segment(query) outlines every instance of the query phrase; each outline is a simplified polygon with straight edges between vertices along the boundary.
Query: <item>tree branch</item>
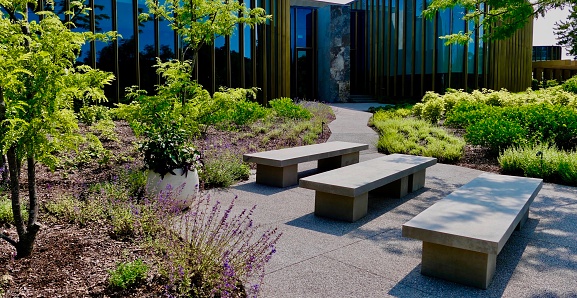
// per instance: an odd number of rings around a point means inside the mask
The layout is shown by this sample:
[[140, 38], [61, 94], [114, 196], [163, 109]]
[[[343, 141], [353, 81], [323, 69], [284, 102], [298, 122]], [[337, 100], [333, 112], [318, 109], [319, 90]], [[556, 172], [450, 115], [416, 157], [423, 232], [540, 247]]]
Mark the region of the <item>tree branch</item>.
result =
[[9, 237], [3, 233], [0, 233], [0, 239], [2, 239], [6, 241], [11, 244], [11, 245], [15, 247], [17, 246], [17, 242]]

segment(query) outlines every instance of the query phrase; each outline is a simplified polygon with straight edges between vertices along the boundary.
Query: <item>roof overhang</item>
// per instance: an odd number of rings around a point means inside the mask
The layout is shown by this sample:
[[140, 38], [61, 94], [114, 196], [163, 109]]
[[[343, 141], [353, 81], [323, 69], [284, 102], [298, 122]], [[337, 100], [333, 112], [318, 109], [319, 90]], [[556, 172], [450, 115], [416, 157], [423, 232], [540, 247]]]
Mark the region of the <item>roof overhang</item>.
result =
[[290, 0], [290, 5], [292, 6], [296, 6], [317, 7], [323, 7], [329, 5], [346, 5], [354, 1], [355, 0], [321, 0], [323, 1], [317, 0]]

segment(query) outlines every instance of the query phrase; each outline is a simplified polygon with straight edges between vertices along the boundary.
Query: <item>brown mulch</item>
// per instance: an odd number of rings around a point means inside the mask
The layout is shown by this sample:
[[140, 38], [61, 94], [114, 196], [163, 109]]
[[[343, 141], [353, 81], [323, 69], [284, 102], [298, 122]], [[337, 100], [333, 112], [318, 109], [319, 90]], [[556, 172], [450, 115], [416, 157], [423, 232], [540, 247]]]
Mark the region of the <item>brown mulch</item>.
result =
[[[163, 294], [162, 284], [158, 278], [158, 274], [152, 274], [147, 283], [139, 288], [121, 292], [108, 288], [108, 272], [116, 267], [117, 262], [132, 261], [138, 257], [151, 264], [152, 258], [134, 242], [114, 240], [110, 235], [110, 228], [102, 224], [92, 224], [84, 227], [48, 218], [41, 214], [42, 229], [38, 236], [32, 256], [21, 260], [13, 260], [15, 250], [6, 242], [0, 239], [0, 297], [40, 297], [157, 297]], [[37, 173], [39, 198], [44, 202], [52, 199], [57, 193], [72, 193], [79, 195], [92, 183], [108, 180], [115, 176], [117, 169], [129, 166], [142, 166], [134, 145], [136, 140], [131, 130], [125, 122], [116, 122], [117, 126], [116, 130], [121, 141], [104, 143], [105, 148], [112, 150], [117, 157], [122, 156], [129, 157], [110, 166], [87, 165], [81, 168], [68, 170], [68, 174], [64, 175], [60, 172], [51, 172], [39, 165]], [[238, 139], [238, 133], [209, 131], [209, 137], [197, 143], [201, 150], [216, 149], [228, 149], [243, 152], [250, 151], [251, 144], [262, 144], [258, 137]], [[499, 172], [499, 167], [495, 157], [486, 156], [486, 151], [481, 148], [467, 146], [464, 158], [456, 165], [492, 172]], [[270, 140], [261, 150], [278, 148], [284, 146], [293, 146], [301, 144], [284, 144], [278, 140]], [[15, 228], [1, 225], [0, 229], [15, 237]], [[331, 134], [327, 129], [317, 141], [325, 142]], [[26, 187], [25, 175], [23, 175], [22, 188]]]

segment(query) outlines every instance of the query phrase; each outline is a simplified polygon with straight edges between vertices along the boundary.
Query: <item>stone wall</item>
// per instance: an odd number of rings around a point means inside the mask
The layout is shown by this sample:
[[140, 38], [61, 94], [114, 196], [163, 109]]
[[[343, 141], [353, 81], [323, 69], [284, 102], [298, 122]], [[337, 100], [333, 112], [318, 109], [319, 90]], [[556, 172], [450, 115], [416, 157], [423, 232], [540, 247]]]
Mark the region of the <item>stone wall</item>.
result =
[[345, 5], [330, 5], [318, 9], [318, 35], [317, 39], [318, 55], [318, 86], [319, 100], [327, 102], [345, 102], [349, 100], [350, 94], [350, 7]]

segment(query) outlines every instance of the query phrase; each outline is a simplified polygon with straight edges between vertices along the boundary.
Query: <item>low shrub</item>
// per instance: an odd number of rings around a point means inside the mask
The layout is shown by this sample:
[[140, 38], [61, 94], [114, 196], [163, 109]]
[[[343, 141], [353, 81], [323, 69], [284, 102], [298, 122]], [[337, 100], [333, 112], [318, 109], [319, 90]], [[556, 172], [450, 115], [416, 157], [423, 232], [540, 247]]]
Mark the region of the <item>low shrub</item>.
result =
[[180, 233], [174, 233], [167, 229], [155, 238], [153, 246], [163, 258], [159, 265], [159, 271], [167, 280], [167, 291], [173, 294], [189, 297], [234, 297], [245, 294], [251, 297], [256, 297], [264, 276], [264, 266], [276, 251], [275, 246], [281, 234], [275, 229], [264, 229], [253, 224], [252, 216], [255, 209], [238, 211], [234, 209], [235, 199], [231, 202], [225, 210], [220, 202], [213, 203], [209, 197], [203, 197], [196, 201], [189, 211], [166, 223], [173, 229]]
[[127, 262], [119, 263], [114, 270], [109, 271], [109, 286], [115, 289], [119, 289], [124, 290], [130, 288], [139, 284], [145, 281], [149, 268], [142, 260], [138, 259], [131, 262]]
[[498, 117], [490, 117], [481, 120], [468, 126], [464, 137], [467, 142], [472, 144], [486, 147], [495, 154], [513, 145], [520, 145], [526, 140], [527, 132], [522, 126], [515, 122]]
[[[443, 129], [432, 125], [428, 122], [423, 120], [408, 118], [404, 119], [400, 118], [392, 118], [390, 119], [381, 119], [372, 122], [379, 132], [379, 140], [377, 146], [379, 151], [387, 154], [394, 153], [400, 153], [435, 157], [444, 162], [453, 162], [457, 161], [463, 156], [465, 143], [462, 139], [451, 135]], [[376, 113], [374, 118], [380, 118]]]
[[256, 102], [243, 101], [239, 101], [230, 111], [229, 117], [231, 122], [237, 125], [245, 125], [251, 123], [268, 115], [269, 111], [263, 106]]
[[577, 185], [577, 152], [573, 151], [568, 152], [561, 150], [554, 146], [546, 143], [537, 145], [527, 145], [509, 148], [499, 155], [498, 160], [504, 173], [509, 174], [521, 175], [531, 177], [542, 178], [547, 181], [571, 185]]
[[96, 122], [102, 120], [112, 120], [108, 107], [96, 105], [86, 105], [81, 107], [78, 114], [79, 120], [87, 125], [91, 125]]
[[105, 141], [111, 141], [118, 142], [119, 140], [118, 136], [115, 130], [116, 126], [113, 120], [107, 119], [102, 119], [104, 120], [99, 120], [89, 127], [89, 130], [99, 137], [100, 140]]
[[242, 155], [227, 151], [222, 152], [206, 152], [204, 158], [204, 169], [199, 174], [199, 178], [204, 187], [227, 187], [240, 180], [244, 180], [248, 179], [250, 172], [250, 167], [242, 162]]
[[565, 81], [562, 85], [562, 89], [567, 92], [571, 92], [572, 93], [577, 94], [577, 76], [574, 76], [569, 79]]
[[284, 97], [282, 98], [276, 99], [269, 101], [269, 104], [275, 113], [280, 117], [288, 118], [293, 119], [309, 119], [313, 116], [308, 110], [301, 105], [296, 104], [289, 98]]

